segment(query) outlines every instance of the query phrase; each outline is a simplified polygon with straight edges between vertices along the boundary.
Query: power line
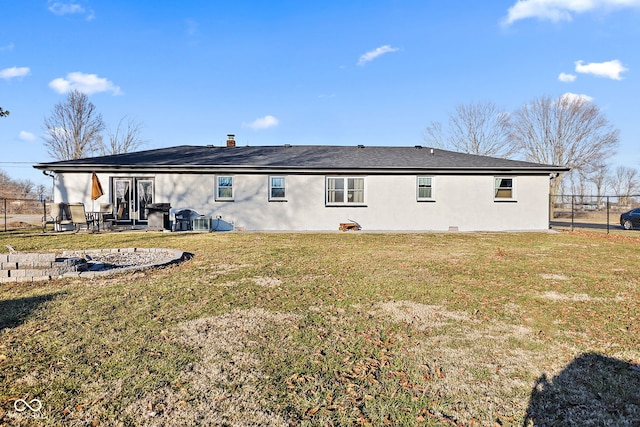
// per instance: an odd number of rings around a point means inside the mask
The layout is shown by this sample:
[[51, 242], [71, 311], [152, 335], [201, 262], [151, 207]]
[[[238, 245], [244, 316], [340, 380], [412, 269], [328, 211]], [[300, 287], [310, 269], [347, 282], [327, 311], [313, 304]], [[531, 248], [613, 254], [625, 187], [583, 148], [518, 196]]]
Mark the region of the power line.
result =
[[39, 162], [12, 162], [2, 161], [1, 163], [0, 161], [0, 165], [5, 164], [27, 164], [32, 165]]

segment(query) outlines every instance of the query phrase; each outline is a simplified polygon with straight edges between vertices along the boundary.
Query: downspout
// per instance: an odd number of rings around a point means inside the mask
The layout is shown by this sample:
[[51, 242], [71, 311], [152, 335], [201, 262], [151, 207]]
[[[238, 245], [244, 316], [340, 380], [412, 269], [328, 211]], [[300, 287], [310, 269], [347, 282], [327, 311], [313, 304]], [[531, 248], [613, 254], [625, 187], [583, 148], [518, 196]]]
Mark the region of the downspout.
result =
[[[52, 198], [53, 200], [53, 196], [55, 184], [55, 173], [48, 173], [48, 171], [44, 170], [42, 172], [44, 175], [52, 178]], [[43, 201], [43, 224], [47, 219], [47, 215], [46, 198], [43, 198], [42, 203]], [[44, 225], [43, 228], [44, 230]]]
[[42, 172], [44, 175], [52, 178], [52, 191], [51, 196], [52, 194], [52, 201], [54, 196], [55, 182], [55, 173], [47, 171], [48, 170], [43, 170]]

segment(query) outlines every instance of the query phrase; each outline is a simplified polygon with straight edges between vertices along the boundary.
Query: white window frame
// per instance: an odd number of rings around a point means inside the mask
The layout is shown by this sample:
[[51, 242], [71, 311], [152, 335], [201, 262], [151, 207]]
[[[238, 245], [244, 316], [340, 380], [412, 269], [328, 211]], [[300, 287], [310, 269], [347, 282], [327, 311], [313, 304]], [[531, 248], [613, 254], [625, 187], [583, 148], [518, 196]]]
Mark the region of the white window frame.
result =
[[[234, 201], [235, 189], [234, 176], [230, 175], [216, 175], [215, 178], [215, 197], [214, 197], [216, 201]], [[220, 186], [220, 178], [229, 178], [231, 181], [230, 189], [231, 187], [231, 196], [221, 196], [219, 190], [229, 188], [229, 186]]]
[[[416, 181], [416, 200], [420, 202], [423, 201], [434, 201], [434, 187], [433, 189], [434, 177], [432, 176], [417, 176]], [[420, 197], [420, 188], [429, 188], [430, 190], [430, 197]], [[429, 186], [421, 187], [420, 184], [421, 179], [429, 179]]]
[[[516, 177], [510, 176], [494, 176], [493, 181], [493, 196], [495, 202], [507, 202], [516, 201]], [[511, 187], [502, 187], [503, 180], [511, 180]], [[499, 195], [499, 191], [510, 191], [510, 196], [503, 196]]]
[[[366, 178], [363, 176], [327, 176], [325, 179], [325, 202], [326, 206], [366, 206]], [[343, 201], [329, 201], [333, 198], [330, 196], [330, 191], [335, 189], [330, 189], [329, 184], [331, 180], [342, 180], [343, 188], [342, 186]], [[349, 191], [354, 192], [362, 192], [362, 201], [349, 201]], [[360, 189], [354, 188], [350, 190], [348, 184], [350, 179], [358, 180], [362, 180], [362, 188]]]
[[[286, 176], [278, 175], [268, 176], [268, 200], [276, 202], [287, 201], [287, 181]], [[282, 196], [273, 196], [273, 189], [282, 189], [285, 194]], [[276, 186], [273, 185], [273, 179], [282, 179], [283, 183], [282, 187]]]

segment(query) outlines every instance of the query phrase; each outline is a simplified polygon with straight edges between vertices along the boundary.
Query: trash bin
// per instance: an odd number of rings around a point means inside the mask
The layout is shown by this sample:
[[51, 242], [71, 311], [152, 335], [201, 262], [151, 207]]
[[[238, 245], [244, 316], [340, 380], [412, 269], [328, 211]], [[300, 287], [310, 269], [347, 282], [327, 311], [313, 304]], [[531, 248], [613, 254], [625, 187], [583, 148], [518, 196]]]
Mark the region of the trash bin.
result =
[[171, 207], [169, 203], [155, 203], [146, 205], [145, 209], [148, 222], [148, 230], [170, 230], [169, 212]]

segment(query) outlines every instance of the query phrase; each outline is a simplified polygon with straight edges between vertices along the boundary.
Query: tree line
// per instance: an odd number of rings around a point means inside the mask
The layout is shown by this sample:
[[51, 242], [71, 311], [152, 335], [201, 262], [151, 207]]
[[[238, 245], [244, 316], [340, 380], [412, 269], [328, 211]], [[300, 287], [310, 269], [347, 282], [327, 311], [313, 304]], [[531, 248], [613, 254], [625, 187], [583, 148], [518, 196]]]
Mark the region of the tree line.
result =
[[628, 197], [640, 191], [639, 175], [637, 169], [621, 166], [614, 169], [606, 163], [614, 155], [620, 140], [620, 131], [614, 128], [601, 110], [589, 98], [568, 94], [555, 98], [545, 96], [532, 100], [513, 112], [507, 112], [491, 102], [481, 102], [458, 105], [449, 115], [447, 123], [433, 122], [425, 129], [424, 138], [429, 145], [471, 154], [524, 160], [542, 164], [565, 166], [572, 170], [566, 174], [561, 174], [550, 181], [550, 192], [553, 197], [562, 194], [587, 194], [594, 190], [599, 197], [608, 193]]
[[49, 199], [51, 195], [46, 186], [42, 185], [37, 185], [29, 180], [19, 180], [13, 179], [4, 171], [0, 169], [0, 199], [29, 200], [40, 200], [40, 198]]

